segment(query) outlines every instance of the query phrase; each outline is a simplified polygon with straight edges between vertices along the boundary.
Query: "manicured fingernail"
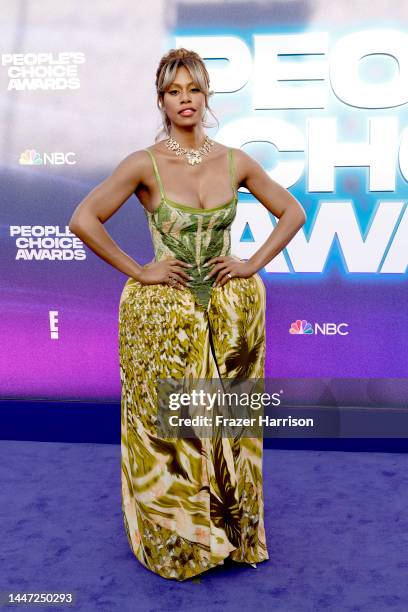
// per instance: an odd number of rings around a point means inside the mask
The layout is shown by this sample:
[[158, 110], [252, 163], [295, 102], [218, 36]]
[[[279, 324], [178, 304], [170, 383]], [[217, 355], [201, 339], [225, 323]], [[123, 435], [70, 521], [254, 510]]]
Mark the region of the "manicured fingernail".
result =
[[203, 267], [206, 267], [210, 264], [207, 262], [203, 264]]
[[210, 277], [209, 276], [208, 274], [207, 276], [205, 276], [203, 280], [205, 281], [206, 280]]

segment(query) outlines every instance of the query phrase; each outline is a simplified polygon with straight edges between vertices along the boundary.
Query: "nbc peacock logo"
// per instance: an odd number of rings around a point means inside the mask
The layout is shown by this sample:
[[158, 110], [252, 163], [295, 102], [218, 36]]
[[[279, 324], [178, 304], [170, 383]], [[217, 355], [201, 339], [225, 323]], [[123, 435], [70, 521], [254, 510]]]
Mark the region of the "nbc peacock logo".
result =
[[294, 334], [313, 334], [314, 332], [312, 325], [308, 321], [304, 320], [297, 320], [293, 322], [292, 321], [289, 331], [289, 333]]
[[43, 161], [42, 156], [34, 149], [27, 149], [21, 153], [19, 160], [19, 165], [42, 165]]
[[19, 165], [48, 166], [57, 166], [66, 164], [71, 165], [78, 163], [75, 158], [76, 154], [73, 152], [40, 152], [35, 149], [26, 149], [20, 154], [19, 161]]

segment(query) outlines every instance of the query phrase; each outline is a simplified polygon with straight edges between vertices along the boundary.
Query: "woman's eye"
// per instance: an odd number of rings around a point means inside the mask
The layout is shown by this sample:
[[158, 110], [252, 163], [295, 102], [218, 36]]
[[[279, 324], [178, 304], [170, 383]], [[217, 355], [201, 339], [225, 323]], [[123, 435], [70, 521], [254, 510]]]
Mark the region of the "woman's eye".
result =
[[[171, 93], [170, 94], [178, 93], [178, 90], [172, 90], [167, 93]], [[192, 88], [191, 91], [200, 91], [200, 89], [198, 88]]]

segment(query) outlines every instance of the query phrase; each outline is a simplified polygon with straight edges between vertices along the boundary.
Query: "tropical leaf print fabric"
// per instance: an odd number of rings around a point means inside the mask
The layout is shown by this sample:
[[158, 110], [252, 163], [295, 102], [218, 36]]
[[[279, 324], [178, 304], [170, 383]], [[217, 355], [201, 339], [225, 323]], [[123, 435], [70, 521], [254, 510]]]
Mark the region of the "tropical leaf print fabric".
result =
[[[235, 561], [255, 564], [269, 558], [265, 538], [262, 469], [263, 438], [225, 438], [218, 433], [211, 438], [159, 438], [156, 427], [158, 378], [263, 378], [265, 353], [265, 288], [259, 273], [247, 278], [232, 278], [222, 287], [214, 287], [202, 278], [210, 271], [201, 265], [215, 255], [230, 255], [230, 226], [236, 213], [236, 192], [231, 202], [213, 209], [192, 210], [166, 200], [154, 158], [150, 152], [162, 195], [161, 205], [153, 214], [147, 213], [157, 262], [170, 255], [194, 264], [194, 282], [191, 287], [175, 288], [166, 284], [144, 285], [131, 277], [126, 281], [119, 303], [119, 350], [121, 386], [121, 466], [123, 519], [130, 548], [140, 563], [150, 570], [168, 579], [185, 580], [224, 562], [228, 556]], [[232, 153], [229, 149], [231, 177], [233, 182]]]

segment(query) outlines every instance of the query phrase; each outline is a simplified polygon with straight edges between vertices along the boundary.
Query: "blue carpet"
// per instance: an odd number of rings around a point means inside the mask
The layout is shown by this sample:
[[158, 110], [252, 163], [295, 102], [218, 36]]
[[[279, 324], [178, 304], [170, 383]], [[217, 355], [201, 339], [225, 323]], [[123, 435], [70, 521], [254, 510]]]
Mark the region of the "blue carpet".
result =
[[212, 569], [195, 579], [184, 582], [169, 581], [154, 574], [140, 565], [129, 549], [122, 520], [120, 496], [120, 446], [108, 444], [2, 441], [0, 445], [0, 516], [1, 522], [0, 591], [60, 592], [75, 591], [76, 606], [29, 606], [35, 610], [74, 610], [110, 612], [175, 610], [202, 611], [272, 610], [276, 612], [348, 611], [353, 612], [406, 612], [408, 608], [408, 454], [276, 450], [264, 449], [265, 522], [270, 559], [255, 568], [234, 563]]

